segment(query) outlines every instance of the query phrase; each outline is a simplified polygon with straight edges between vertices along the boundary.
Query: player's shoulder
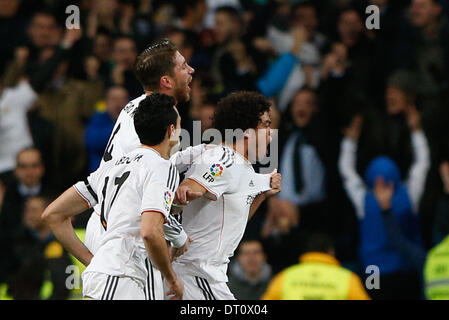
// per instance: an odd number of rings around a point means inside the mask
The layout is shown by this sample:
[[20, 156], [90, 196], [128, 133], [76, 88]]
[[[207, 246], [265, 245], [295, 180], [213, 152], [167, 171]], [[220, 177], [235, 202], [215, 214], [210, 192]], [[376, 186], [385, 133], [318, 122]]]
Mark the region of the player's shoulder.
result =
[[218, 163], [223, 166], [227, 168], [231, 167], [235, 164], [236, 158], [236, 154], [234, 150], [226, 146], [220, 145], [215, 146], [208, 146], [203, 154], [203, 157], [198, 161], [203, 161], [207, 164], [211, 164]]
[[120, 113], [119, 118], [121, 118], [121, 119], [125, 117], [130, 118], [132, 119], [134, 115], [136, 109], [141, 101], [145, 99], [146, 95], [147, 94], [142, 94], [142, 95], [134, 99], [127, 103]]
[[211, 175], [215, 179], [221, 177], [222, 180], [224, 176], [228, 179], [233, 179], [233, 177], [237, 177], [239, 173], [238, 165], [236, 165], [236, 159], [237, 159], [235, 151], [230, 148], [225, 146], [220, 145], [215, 147], [208, 147], [201, 157], [199, 157], [195, 160], [197, 167], [204, 171], [201, 175], [206, 176]]
[[141, 158], [141, 166], [145, 168], [146, 171], [151, 172], [152, 176], [159, 179], [166, 180], [169, 175], [173, 175], [178, 174], [177, 170], [174, 164], [169, 160], [162, 157], [157, 151], [150, 147], [143, 146], [137, 149], [132, 153], [136, 156]]

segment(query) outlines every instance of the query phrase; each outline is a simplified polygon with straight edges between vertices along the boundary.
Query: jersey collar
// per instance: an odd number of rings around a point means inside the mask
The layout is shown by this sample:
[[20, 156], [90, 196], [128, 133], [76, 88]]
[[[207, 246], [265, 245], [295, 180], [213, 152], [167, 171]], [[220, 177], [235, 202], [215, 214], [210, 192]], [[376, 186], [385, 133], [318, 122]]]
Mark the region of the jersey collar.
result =
[[310, 262], [330, 264], [339, 266], [340, 264], [337, 259], [336, 259], [332, 256], [328, 254], [320, 252], [311, 252], [301, 255], [300, 260], [301, 263], [305, 263]]
[[156, 153], [159, 157], [163, 158], [159, 152], [152, 147], [144, 144], [141, 144], [141, 148], [147, 149], [152, 151]]
[[247, 159], [247, 157], [243, 155], [238, 152], [231, 146], [227, 144], [223, 143], [220, 145], [231, 150], [237, 155], [242, 158], [244, 163], [252, 167], [252, 166], [251, 162]]

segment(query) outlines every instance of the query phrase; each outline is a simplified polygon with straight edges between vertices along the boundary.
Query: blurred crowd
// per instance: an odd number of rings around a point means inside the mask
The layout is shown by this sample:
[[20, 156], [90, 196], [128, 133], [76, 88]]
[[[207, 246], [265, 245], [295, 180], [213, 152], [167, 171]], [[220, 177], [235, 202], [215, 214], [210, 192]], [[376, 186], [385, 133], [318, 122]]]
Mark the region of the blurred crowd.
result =
[[[283, 270], [293, 265], [320, 262], [348, 269], [365, 281], [368, 266], [376, 265], [380, 273], [380, 288], [364, 288], [372, 299], [425, 299], [428, 273], [433, 280], [446, 276], [445, 298], [449, 299], [449, 267], [435, 275], [426, 255], [435, 246], [445, 244], [444, 254], [449, 257], [449, 110], [449, 2], [442, 0], [59, 0], [0, 0], [0, 192], [0, 297], [3, 283], [9, 296], [16, 299], [38, 299], [43, 297], [43, 285], [51, 281], [52, 288], [45, 298], [66, 299], [72, 294], [66, 285], [66, 266], [74, 262], [38, 217], [51, 199], [98, 167], [117, 117], [126, 103], [144, 92], [132, 71], [137, 55], [156, 39], [170, 38], [194, 70], [190, 101], [179, 106], [183, 128], [193, 131], [193, 120], [200, 120], [202, 132], [211, 127], [214, 108], [220, 98], [236, 90], [258, 91], [271, 99], [273, 126], [279, 130], [279, 171], [283, 176], [282, 192], [265, 203], [249, 223], [244, 239], [229, 270], [231, 291], [240, 299], [279, 298], [269, 281], [288, 281]], [[67, 6], [75, 4], [80, 10], [81, 29], [66, 29]], [[380, 28], [369, 30], [365, 24], [368, 5], [378, 6]], [[80, 231], [85, 227], [89, 214], [73, 222]], [[353, 296], [368, 297], [362, 292]]]

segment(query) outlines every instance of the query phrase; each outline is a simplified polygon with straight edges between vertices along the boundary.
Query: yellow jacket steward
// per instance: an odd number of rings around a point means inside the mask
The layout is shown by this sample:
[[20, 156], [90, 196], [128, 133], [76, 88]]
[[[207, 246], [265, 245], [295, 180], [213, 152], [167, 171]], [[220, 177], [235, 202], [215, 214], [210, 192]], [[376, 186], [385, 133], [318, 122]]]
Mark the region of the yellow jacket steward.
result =
[[424, 268], [425, 290], [427, 299], [432, 300], [449, 300], [449, 235], [442, 242], [431, 250], [428, 255], [426, 261]]
[[316, 252], [311, 252], [305, 254], [300, 257], [300, 263], [290, 267], [275, 276], [262, 298], [264, 300], [368, 300], [370, 299], [364, 288], [360, 278], [354, 273], [340, 266], [339, 262], [332, 256], [324, 253]]

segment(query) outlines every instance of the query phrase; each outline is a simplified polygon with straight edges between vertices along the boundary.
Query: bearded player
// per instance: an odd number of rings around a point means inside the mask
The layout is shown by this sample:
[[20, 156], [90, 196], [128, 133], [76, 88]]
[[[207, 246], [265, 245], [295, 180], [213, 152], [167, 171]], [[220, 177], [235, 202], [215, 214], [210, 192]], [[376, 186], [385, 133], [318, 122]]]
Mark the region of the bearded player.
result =
[[[190, 85], [194, 69], [190, 67], [184, 58], [169, 40], [163, 39], [146, 49], [138, 56], [135, 67], [135, 74], [144, 89], [145, 93], [128, 103], [121, 112], [113, 129], [101, 162], [100, 167], [112, 161], [118, 160], [125, 154], [140, 146], [140, 142], [134, 126], [133, 116], [140, 102], [152, 93], [163, 93], [174, 97], [176, 103], [184, 102], [190, 100]], [[85, 244], [94, 255], [97, 250], [105, 229], [105, 221], [101, 221], [101, 208], [97, 204], [90, 218], [86, 229]], [[164, 225], [164, 230], [166, 238], [174, 248], [178, 248], [182, 253], [188, 248], [190, 240], [180, 224], [171, 214]], [[203, 144], [174, 154], [170, 159], [179, 172], [184, 172], [193, 159], [204, 150]], [[163, 282], [159, 271], [150, 260], [149, 269], [150, 276], [153, 280], [148, 288], [149, 298], [157, 300], [164, 298], [162, 294], [157, 294], [162, 291]]]

